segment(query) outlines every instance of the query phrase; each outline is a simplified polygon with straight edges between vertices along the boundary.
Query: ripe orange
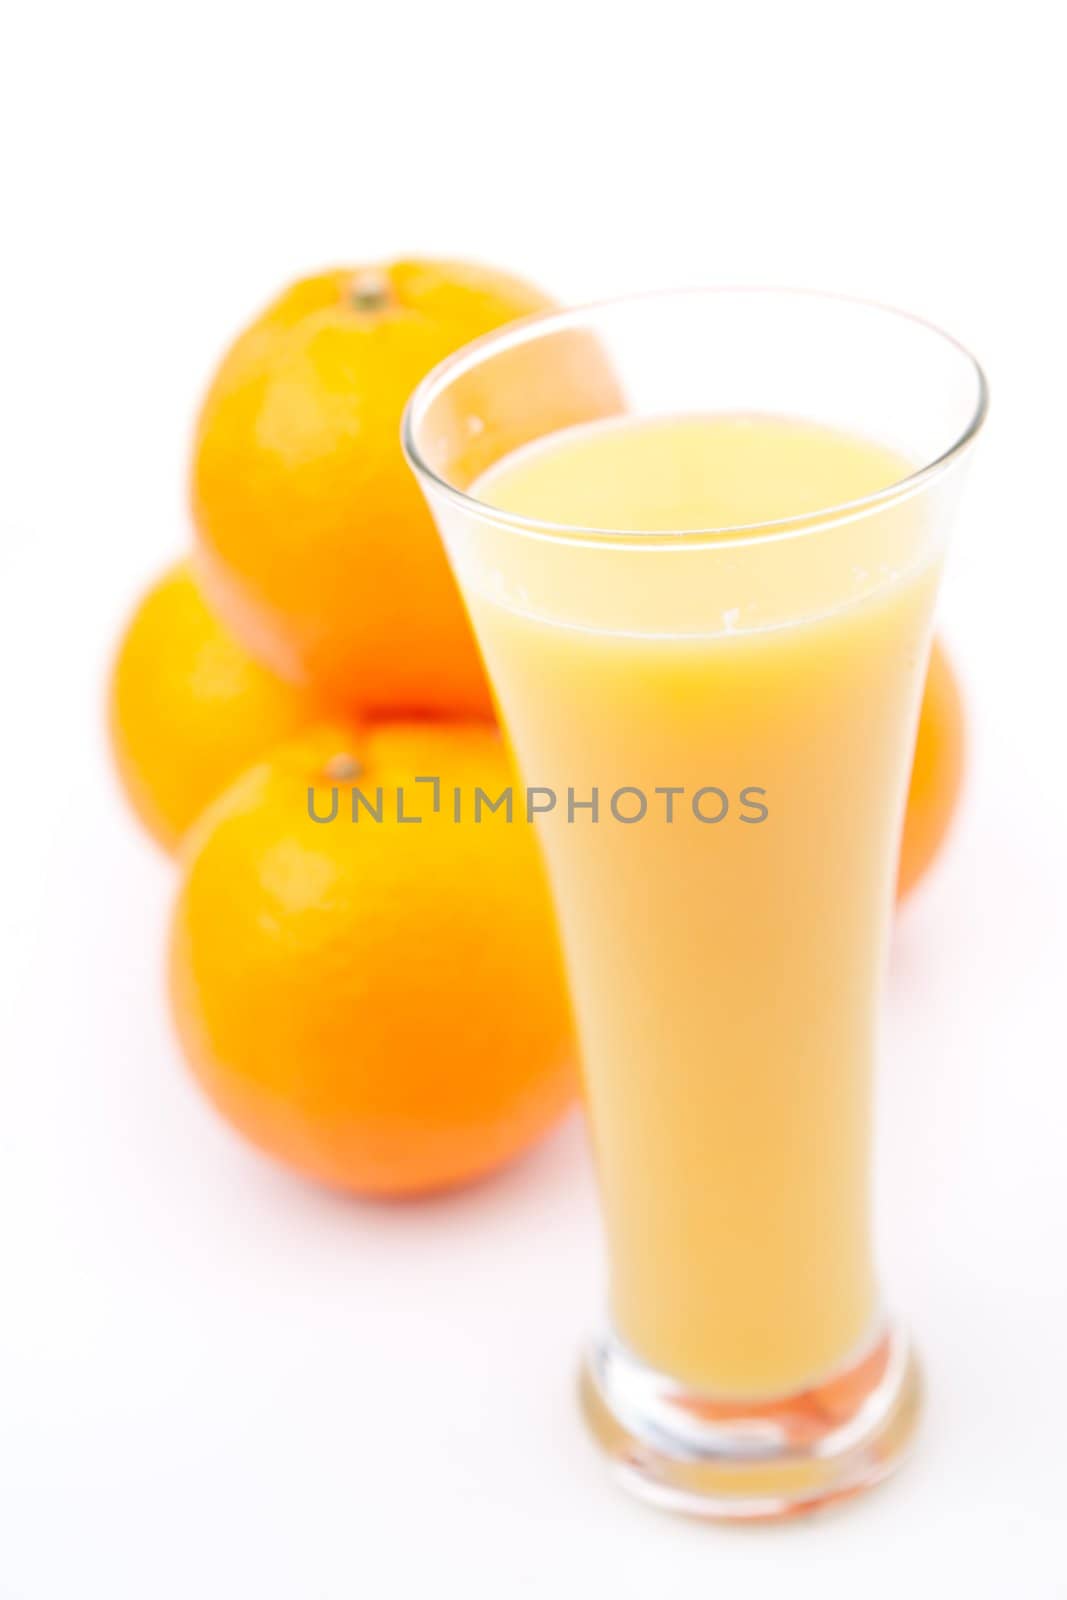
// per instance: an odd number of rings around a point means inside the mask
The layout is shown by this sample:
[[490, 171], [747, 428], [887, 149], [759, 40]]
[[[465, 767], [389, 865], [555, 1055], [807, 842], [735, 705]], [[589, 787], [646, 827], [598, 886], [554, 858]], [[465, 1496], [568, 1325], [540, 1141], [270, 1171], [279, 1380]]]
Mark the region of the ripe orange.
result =
[[923, 699], [903, 832], [897, 891], [898, 898], [903, 898], [926, 872], [945, 838], [958, 802], [962, 781], [965, 747], [965, 723], [962, 700], [957, 680], [941, 643], [935, 640]]
[[490, 716], [491, 703], [479, 655], [432, 519], [402, 455], [399, 434], [402, 411], [414, 386], [439, 360], [475, 337], [551, 303], [533, 287], [501, 273], [450, 261], [410, 261], [333, 271], [295, 284], [237, 338], [215, 375], [200, 414], [192, 463], [192, 507], [202, 546], [207, 591], [247, 646], [285, 676], [316, 681], [339, 706], [359, 712]]
[[[254, 1144], [306, 1175], [351, 1192], [398, 1196], [445, 1188], [479, 1177], [523, 1151], [559, 1117], [576, 1092], [568, 1007], [552, 915], [533, 835], [519, 803], [512, 823], [502, 810], [472, 820], [475, 787], [496, 799], [513, 779], [498, 734], [482, 724], [393, 723], [358, 732], [345, 725], [318, 726], [245, 772], [205, 814], [189, 836], [172, 934], [171, 989], [178, 1032], [192, 1070], [221, 1113]], [[373, 805], [381, 789], [382, 821], [350, 813], [354, 788]], [[398, 787], [406, 815], [424, 817], [417, 825], [395, 820]], [[333, 822], [310, 820], [309, 790], [321, 818], [338, 802]], [[431, 776], [440, 779], [440, 811], [433, 806]], [[461, 794], [462, 820], [455, 823], [453, 790]]]
[[173, 850], [202, 809], [240, 771], [272, 745], [296, 732], [321, 712], [310, 692], [285, 682], [255, 662], [209, 610], [187, 562], [181, 561], [164, 574], [143, 597], [127, 626], [112, 669], [109, 696], [109, 721], [114, 758], [129, 802], [148, 831], [167, 849]]

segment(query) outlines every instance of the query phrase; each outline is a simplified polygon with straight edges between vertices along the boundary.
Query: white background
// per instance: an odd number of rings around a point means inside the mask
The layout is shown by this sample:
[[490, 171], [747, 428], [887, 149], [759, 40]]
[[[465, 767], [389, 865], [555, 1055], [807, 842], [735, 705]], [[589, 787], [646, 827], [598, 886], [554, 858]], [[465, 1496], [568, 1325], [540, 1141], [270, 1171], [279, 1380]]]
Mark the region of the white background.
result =
[[[4, 244], [0, 265], [3, 762], [0, 1175], [0, 1585], [1, 1600], [262, 1600], [441, 1595], [1027, 1596], [1067, 1596], [1067, 1087], [1062, 995], [1067, 972], [1064, 717], [1064, 314], [1062, 57], [1051, 4], [847, 3], [582, 5], [347, 0], [347, 4], [27, 4], [11, 12], [0, 47]], [[642, 287], [733, 281], [823, 286], [889, 300], [944, 323], [981, 355], [995, 406], [971, 479], [942, 613], [973, 713], [967, 807], [943, 863], [899, 919], [888, 998], [881, 1177], [885, 1274], [920, 1337], [931, 1391], [917, 1459], [884, 1491], [818, 1521], [755, 1533], [689, 1525], [632, 1505], [612, 1486], [580, 1429], [571, 1395], [575, 1348], [600, 1299], [595, 1213], [579, 1128], [571, 1126], [499, 1181], [446, 1202], [391, 1210], [340, 1201], [307, 1189], [246, 1151], [201, 1103], [185, 1076], [165, 1016], [160, 967], [172, 871], [140, 837], [112, 786], [101, 731], [101, 685], [112, 638], [135, 593], [187, 539], [183, 487], [189, 421], [212, 362], [242, 320], [299, 271], [404, 252], [453, 253], [510, 266], [571, 301]]]

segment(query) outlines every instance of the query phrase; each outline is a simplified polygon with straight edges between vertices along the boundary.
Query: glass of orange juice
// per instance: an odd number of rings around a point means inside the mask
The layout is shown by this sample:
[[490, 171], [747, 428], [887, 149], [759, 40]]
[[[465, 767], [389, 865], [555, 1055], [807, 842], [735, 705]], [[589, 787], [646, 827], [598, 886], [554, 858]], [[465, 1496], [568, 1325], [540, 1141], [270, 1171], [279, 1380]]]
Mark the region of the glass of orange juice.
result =
[[918, 1375], [902, 1331], [883, 1306], [871, 1249], [871, 1083], [900, 832], [945, 540], [965, 463], [986, 411], [986, 383], [973, 357], [933, 326], [878, 306], [805, 292], [711, 290], [652, 295], [528, 319], [481, 340], [440, 365], [415, 392], [405, 420], [405, 447], [434, 512], [477, 634], [521, 779], [522, 812], [539, 828], [570, 980], [609, 1261], [609, 1315], [582, 1368], [582, 1405], [593, 1433], [631, 1488], [667, 1507], [730, 1519], [785, 1516], [855, 1492], [883, 1478], [903, 1456], [917, 1415]]

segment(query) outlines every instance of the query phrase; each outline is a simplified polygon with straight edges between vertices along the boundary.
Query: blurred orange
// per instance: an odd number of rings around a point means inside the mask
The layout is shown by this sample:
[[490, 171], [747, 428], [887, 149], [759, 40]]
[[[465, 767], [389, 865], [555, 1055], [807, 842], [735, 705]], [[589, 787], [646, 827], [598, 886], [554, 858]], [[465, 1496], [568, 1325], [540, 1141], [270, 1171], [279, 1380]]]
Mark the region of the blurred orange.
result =
[[923, 876], [940, 849], [956, 809], [962, 783], [965, 749], [965, 723], [962, 700], [957, 680], [941, 642], [934, 641], [922, 705], [902, 839], [897, 888], [898, 898], [903, 898]]
[[241, 770], [271, 746], [308, 724], [319, 709], [310, 692], [285, 682], [255, 662], [209, 610], [186, 560], [167, 571], [144, 596], [126, 627], [110, 679], [109, 720], [112, 745], [119, 775], [132, 808], [154, 839], [172, 851], [207, 803]]
[[408, 260], [325, 273], [292, 286], [239, 337], [221, 362], [201, 410], [192, 463], [192, 501], [209, 593], [247, 646], [285, 676], [319, 683], [337, 705], [360, 712], [489, 716], [492, 708], [481, 661], [437, 532], [400, 449], [402, 409], [416, 384], [440, 359], [479, 335], [551, 303], [538, 291], [506, 274], [457, 262]]
[[[577, 1092], [568, 1007], [551, 909], [532, 832], [519, 810], [511, 823], [502, 810], [472, 819], [475, 787], [495, 799], [513, 780], [499, 735], [485, 725], [397, 723], [358, 733], [345, 725], [318, 726], [248, 771], [206, 812], [189, 837], [173, 926], [171, 967], [174, 1016], [191, 1069], [223, 1115], [254, 1144], [306, 1175], [343, 1189], [392, 1197], [440, 1189], [475, 1179], [519, 1154], [555, 1122]], [[351, 821], [353, 788], [384, 809], [379, 822], [364, 809]], [[424, 817], [415, 826], [395, 820], [398, 788], [406, 815]], [[440, 779], [440, 810], [433, 812], [433, 787], [425, 778]], [[461, 793], [462, 821], [454, 822], [455, 788]], [[310, 820], [309, 790], [318, 815], [333, 821]]]

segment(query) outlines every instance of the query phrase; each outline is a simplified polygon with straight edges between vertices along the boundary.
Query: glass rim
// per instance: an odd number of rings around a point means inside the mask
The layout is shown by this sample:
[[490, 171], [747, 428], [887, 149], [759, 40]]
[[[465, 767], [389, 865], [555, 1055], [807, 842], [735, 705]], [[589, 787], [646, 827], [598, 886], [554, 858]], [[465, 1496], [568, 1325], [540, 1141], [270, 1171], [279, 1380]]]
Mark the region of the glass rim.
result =
[[[960, 341], [932, 321], [882, 302], [828, 290], [757, 285], [722, 285], [652, 290], [609, 297], [572, 307], [548, 308], [508, 323], [464, 345], [438, 363], [418, 382], [405, 407], [399, 432], [405, 457], [417, 477], [466, 512], [532, 538], [554, 542], [604, 544], [620, 542], [627, 548], [695, 547], [702, 539], [724, 548], [734, 544], [752, 544], [802, 536], [853, 521], [887, 505], [911, 498], [943, 475], [972, 445], [987, 418], [990, 390], [984, 370], [973, 353]], [[942, 452], [904, 476], [868, 495], [785, 518], [713, 527], [630, 530], [553, 522], [500, 509], [450, 481], [426, 461], [415, 436], [432, 402], [458, 379], [498, 353], [530, 343], [544, 335], [583, 325], [598, 313], [656, 302], [730, 297], [743, 296], [804, 300], [849, 307], [895, 318], [935, 337], [963, 359], [975, 382], [976, 399], [965, 426]], [[550, 430], [528, 445], [552, 436]]]

